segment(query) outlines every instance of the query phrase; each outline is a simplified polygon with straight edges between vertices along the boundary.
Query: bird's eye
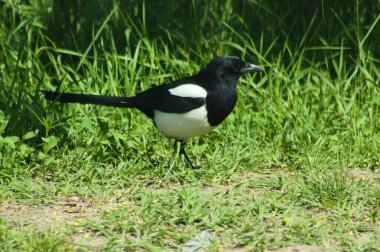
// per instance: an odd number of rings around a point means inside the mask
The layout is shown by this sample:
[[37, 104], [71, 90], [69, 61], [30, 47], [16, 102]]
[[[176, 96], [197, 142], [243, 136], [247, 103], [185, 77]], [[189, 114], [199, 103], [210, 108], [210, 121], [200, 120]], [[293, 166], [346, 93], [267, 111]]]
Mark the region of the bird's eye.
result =
[[238, 72], [240, 71], [240, 65], [239, 64], [235, 62], [234, 64], [233, 62], [232, 68], [233, 72], [237, 73]]

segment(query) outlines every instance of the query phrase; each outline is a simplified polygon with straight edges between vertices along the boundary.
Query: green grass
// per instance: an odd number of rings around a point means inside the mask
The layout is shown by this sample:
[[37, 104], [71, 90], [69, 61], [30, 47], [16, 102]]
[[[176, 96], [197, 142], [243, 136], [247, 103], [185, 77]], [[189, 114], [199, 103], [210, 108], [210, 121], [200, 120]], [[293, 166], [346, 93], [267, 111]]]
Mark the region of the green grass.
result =
[[[379, 16], [366, 5], [357, 1], [344, 10], [324, 1], [316, 12], [302, 3], [281, 16], [278, 11], [286, 7], [286, 1], [267, 3], [260, 1], [227, 1], [221, 6], [216, 0], [201, 6], [193, 0], [189, 12], [181, 13], [190, 7], [180, 1], [172, 6], [186, 21], [169, 12], [159, 18], [155, 15], [165, 9], [165, 4], [138, 1], [120, 5], [103, 3], [83, 6], [83, 16], [75, 17], [76, 6], [68, 4], [67, 19], [57, 14], [54, 7], [57, 1], [2, 1], [0, 35], [0, 251], [124, 251], [128, 250], [177, 251], [189, 240], [202, 231], [209, 231], [215, 238], [207, 250], [216, 251], [237, 248], [249, 251], [258, 251], [295, 246], [309, 246], [317, 250], [378, 251], [380, 222], [380, 117]], [[41, 91], [45, 89], [97, 94], [128, 96], [157, 84], [194, 73], [217, 54], [234, 54], [265, 67], [265, 73], [246, 76], [240, 81], [238, 106], [222, 125], [206, 136], [192, 139], [188, 146], [188, 154], [201, 169], [189, 170], [173, 151], [173, 141], [159, 134], [149, 120], [138, 111], [85, 105], [51, 103], [44, 100]], [[62, 215], [61, 221], [55, 225], [47, 219]], [[66, 200], [77, 196], [80, 200]], [[295, 15], [304, 12], [311, 15]]]

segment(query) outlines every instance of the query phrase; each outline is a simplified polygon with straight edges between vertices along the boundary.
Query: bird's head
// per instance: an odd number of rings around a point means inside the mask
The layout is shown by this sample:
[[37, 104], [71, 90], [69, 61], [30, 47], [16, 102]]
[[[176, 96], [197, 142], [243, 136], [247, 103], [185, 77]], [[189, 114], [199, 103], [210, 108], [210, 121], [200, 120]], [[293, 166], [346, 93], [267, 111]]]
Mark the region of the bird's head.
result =
[[237, 57], [233, 56], [221, 56], [214, 59], [207, 64], [198, 74], [205, 76], [210, 76], [220, 78], [234, 79], [237, 80], [241, 76], [247, 73], [251, 73], [256, 72], [263, 71], [262, 67], [252, 64], [246, 62]]

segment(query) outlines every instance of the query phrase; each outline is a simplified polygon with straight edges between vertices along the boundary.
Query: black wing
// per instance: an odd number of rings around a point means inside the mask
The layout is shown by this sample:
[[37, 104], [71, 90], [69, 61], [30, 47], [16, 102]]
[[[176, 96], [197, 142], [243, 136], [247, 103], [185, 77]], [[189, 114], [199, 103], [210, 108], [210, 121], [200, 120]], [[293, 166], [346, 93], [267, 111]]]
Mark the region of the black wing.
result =
[[141, 110], [145, 113], [150, 110], [157, 110], [170, 113], [184, 113], [195, 109], [205, 105], [205, 98], [184, 97], [172, 95], [168, 90], [173, 87], [173, 84], [165, 84], [153, 87], [128, 99], [128, 102], [132, 104], [137, 108]]

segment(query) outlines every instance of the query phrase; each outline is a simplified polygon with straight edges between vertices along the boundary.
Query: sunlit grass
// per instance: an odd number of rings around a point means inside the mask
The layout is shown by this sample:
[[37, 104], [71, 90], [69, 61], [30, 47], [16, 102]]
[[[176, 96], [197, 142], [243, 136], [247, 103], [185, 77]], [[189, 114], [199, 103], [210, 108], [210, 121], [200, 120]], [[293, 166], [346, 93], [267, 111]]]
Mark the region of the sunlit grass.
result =
[[[15, 201], [38, 206], [54, 205], [59, 197], [67, 195], [82, 196], [93, 200], [106, 198], [115, 202], [113, 206], [100, 207], [97, 218], [47, 232], [36, 230], [25, 225], [8, 223], [6, 218], [0, 224], [0, 250], [8, 251], [41, 250], [91, 250], [95, 249], [73, 243], [70, 237], [83, 230], [106, 240], [101, 248], [112, 251], [180, 249], [181, 245], [201, 231], [208, 230], [216, 237], [216, 249], [243, 247], [249, 250], [273, 249], [294, 244], [309, 244], [317, 246], [331, 243], [340, 250], [373, 249], [379, 248], [378, 229], [380, 206], [378, 178], [359, 177], [349, 173], [354, 168], [378, 175], [380, 160], [380, 91], [379, 87], [380, 73], [376, 34], [380, 16], [376, 16], [363, 28], [356, 23], [344, 23], [338, 11], [335, 22], [321, 32], [317, 11], [302, 24], [304, 33], [299, 32], [297, 42], [284, 28], [287, 21], [283, 20], [272, 28], [282, 27], [275, 39], [269, 40], [272, 29], [257, 35], [242, 21], [248, 10], [257, 9], [263, 11], [258, 20], [272, 20], [274, 14], [258, 1], [251, 1], [240, 9], [230, 0], [220, 7], [216, 0], [206, 4], [214, 18], [224, 8], [235, 9], [234, 13], [220, 15], [220, 22], [207, 23], [209, 13], [201, 12], [196, 1], [191, 4], [197, 17], [196, 30], [189, 34], [173, 25], [173, 30], [166, 30], [161, 37], [149, 38], [151, 16], [147, 15], [146, 4], [136, 4], [137, 20], [121, 11], [123, 6], [110, 8], [93, 28], [81, 27], [88, 36], [77, 40], [78, 47], [62, 47], [51, 38], [56, 38], [40, 14], [49, 9], [43, 0], [30, 6], [4, 1], [0, 31], [0, 165], [0, 202]], [[129, 96], [158, 84], [192, 74], [217, 54], [233, 54], [266, 67], [264, 73], [244, 77], [239, 84], [237, 107], [224, 123], [207, 136], [191, 139], [188, 154], [202, 169], [189, 170], [175, 154], [172, 141], [158, 133], [151, 122], [138, 111], [86, 105], [50, 103], [44, 100], [41, 91], [46, 89], [95, 94]], [[373, 232], [373, 237], [363, 244], [356, 242], [358, 233]], [[120, 27], [124, 23], [125, 42], [118, 43], [115, 33]], [[216, 34], [203, 39], [202, 32], [208, 28]], [[68, 35], [61, 41], [63, 45], [71, 41]], [[187, 36], [196, 39], [179, 43]], [[332, 38], [330, 32], [334, 26], [337, 32]]]

